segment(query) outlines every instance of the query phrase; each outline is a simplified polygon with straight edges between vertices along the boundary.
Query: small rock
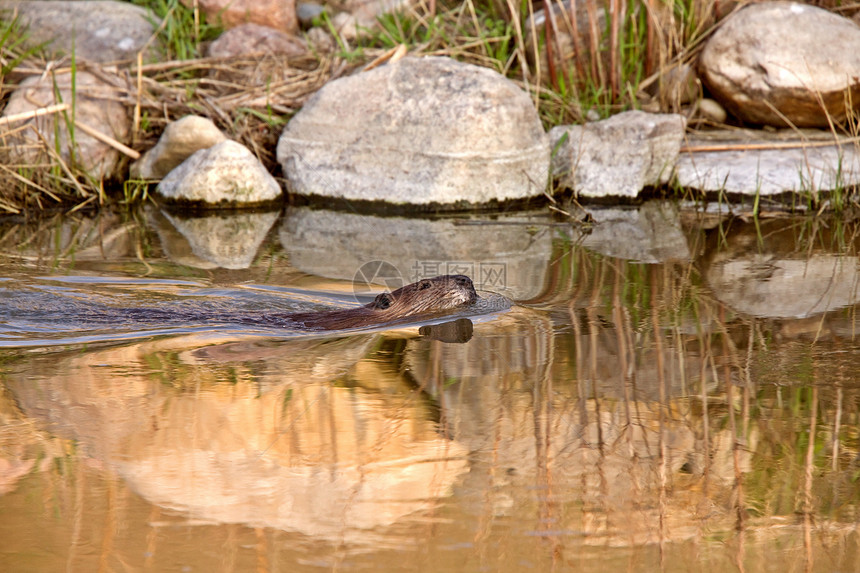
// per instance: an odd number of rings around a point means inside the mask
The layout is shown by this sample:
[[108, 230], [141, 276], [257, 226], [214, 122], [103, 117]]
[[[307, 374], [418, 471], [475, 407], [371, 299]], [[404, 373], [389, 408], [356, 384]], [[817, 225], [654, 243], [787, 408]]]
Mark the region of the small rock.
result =
[[416, 206], [472, 204], [519, 199], [543, 195], [547, 179], [550, 153], [548, 141], [530, 97], [518, 86], [494, 71], [446, 58], [406, 58], [365, 72], [334, 80], [317, 92], [283, 130], [276, 154], [293, 191], [300, 194]]
[[334, 51], [337, 47], [337, 42], [328, 31], [320, 27], [313, 27], [307, 31], [306, 38], [309, 48], [310, 49], [316, 52], [323, 53], [329, 53]]
[[[120, 153], [112, 147], [85, 133], [75, 125], [67, 123], [66, 118], [73, 117], [71, 110], [65, 114], [51, 114], [13, 124], [17, 128], [28, 124], [34, 126], [51, 150], [56, 149], [55, 133], [59, 134], [60, 140], [59, 145], [61, 157], [68, 163], [83, 170], [96, 179], [107, 179], [116, 175], [121, 157]], [[123, 91], [129, 89], [122, 79], [103, 71], [100, 77], [78, 69], [75, 77], [76, 91], [74, 117], [77, 123], [83, 124], [122, 143], [127, 143], [131, 129], [131, 120], [126, 108], [115, 96], [119, 85]], [[3, 117], [13, 116], [51, 105], [65, 103], [70, 104], [73, 100], [71, 90], [72, 79], [70, 73], [55, 73], [31, 77], [23, 81], [13, 92], [3, 112]], [[23, 129], [10, 137], [6, 137], [5, 142], [12, 150], [12, 163], [41, 164], [46, 157], [45, 145], [32, 129]], [[74, 150], [70, 149], [71, 144], [70, 129], [74, 135]], [[103, 78], [112, 78], [117, 84], [106, 83]]]
[[211, 43], [208, 49], [208, 56], [219, 58], [231, 58], [253, 54], [265, 54], [269, 55], [282, 54], [290, 56], [302, 55], [308, 50], [304, 41], [285, 32], [257, 24], [250, 23], [240, 25], [227, 30], [216, 40]]
[[860, 27], [848, 19], [814, 6], [790, 2], [763, 2], [749, 5], [726, 19], [705, 45], [699, 64], [702, 79], [714, 97], [736, 117], [750, 123], [786, 127], [786, 119], [797, 127], [828, 127], [828, 116], [838, 123], [846, 117], [846, 95], [857, 109], [860, 104]]
[[297, 17], [302, 27], [309, 28], [313, 25], [315, 17], [317, 18], [326, 12], [326, 8], [319, 4], [304, 2], [299, 2], [297, 5]]
[[344, 39], [351, 40], [356, 38], [377, 27], [379, 17], [385, 14], [395, 12], [408, 6], [412, 0], [348, 0], [345, 4], [345, 11], [338, 14], [332, 19], [332, 23], [337, 31]]
[[[145, 47], [154, 33], [154, 27], [159, 23], [150, 10], [126, 2], [86, 0], [80, 1], [60, 1], [56, 0], [26, 1], [0, 0], [0, 13], [17, 13], [21, 24], [27, 28], [26, 46], [33, 47], [45, 44], [48, 50], [55, 54], [72, 55], [79, 61], [104, 62], [135, 59], [138, 52]], [[153, 42], [144, 57], [147, 62], [157, 57], [157, 43]]]
[[663, 73], [657, 82], [659, 99], [670, 109], [677, 110], [681, 105], [690, 103], [698, 98], [699, 92], [698, 78], [693, 67], [688, 64], [679, 64], [670, 68]]
[[250, 206], [273, 202], [282, 194], [278, 184], [253, 154], [244, 145], [228, 140], [196, 152], [166, 176], [157, 187], [157, 192], [167, 201], [198, 204], [209, 207], [224, 206], [228, 207], [241, 206]]
[[[769, 136], [766, 132], [744, 132], [730, 130], [691, 135], [686, 143], [688, 150], [681, 153], [676, 166], [676, 180], [679, 186], [709, 192], [721, 192], [745, 195], [776, 195], [789, 192], [816, 191], [828, 191], [860, 184], [860, 158], [853, 143], [827, 146], [809, 146], [805, 148], [793, 130]], [[833, 135], [822, 131], [804, 130], [808, 143], [833, 142]], [[798, 143], [797, 147], [784, 147], [789, 142]], [[767, 144], [773, 144], [773, 148], [766, 148]]]
[[156, 145], [145, 153], [138, 161], [131, 165], [130, 172], [132, 178], [147, 179], [161, 179], [195, 152], [202, 149], [206, 149], [227, 139], [225, 135], [220, 131], [210, 119], [198, 116], [189, 115], [168, 124]]
[[206, 16], [208, 22], [212, 24], [219, 24], [226, 28], [231, 28], [247, 23], [254, 23], [266, 26], [289, 33], [295, 33], [298, 29], [298, 23], [295, 0], [180, 0], [184, 5], [191, 7], [196, 3]]
[[860, 292], [857, 288], [860, 280], [860, 267], [856, 256], [846, 256], [835, 248], [831, 251], [826, 245], [836, 245], [819, 236], [817, 241], [810, 241], [801, 248], [796, 247], [797, 235], [791, 227], [771, 225], [757, 221], [757, 225], [741, 226], [725, 237], [719, 249], [709, 250], [707, 256], [700, 261], [703, 276], [715, 298], [735, 311], [751, 316], [769, 318], [804, 318], [847, 307], [854, 307], [860, 300]]
[[718, 124], [725, 124], [727, 117], [727, 112], [719, 103], [712, 99], [708, 98], [704, 98], [697, 102], [696, 113], [702, 118]]
[[[587, 197], [605, 197], [609, 196], [636, 197], [644, 187], [668, 182], [678, 155], [686, 126], [685, 117], [673, 114], [650, 114], [639, 111], [629, 111], [614, 116], [609, 119], [580, 126], [557, 126], [551, 130], [550, 137], [555, 154], [552, 165], [553, 178], [558, 180], [562, 186], [572, 189], [577, 195]], [[567, 140], [555, 149], [565, 132]]]

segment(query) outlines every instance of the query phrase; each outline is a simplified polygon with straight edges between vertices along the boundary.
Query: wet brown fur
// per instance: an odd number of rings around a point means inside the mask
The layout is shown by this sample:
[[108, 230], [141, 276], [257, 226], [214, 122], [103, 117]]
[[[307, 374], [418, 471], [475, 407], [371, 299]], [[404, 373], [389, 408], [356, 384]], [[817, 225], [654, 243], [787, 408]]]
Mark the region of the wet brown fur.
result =
[[477, 296], [471, 279], [464, 275], [443, 275], [428, 279], [423, 279], [390, 292], [380, 294], [370, 303], [361, 307], [351, 309], [287, 314], [283, 317], [308, 328], [334, 330], [378, 326], [388, 323], [401, 321], [405, 318], [442, 312], [476, 302]]

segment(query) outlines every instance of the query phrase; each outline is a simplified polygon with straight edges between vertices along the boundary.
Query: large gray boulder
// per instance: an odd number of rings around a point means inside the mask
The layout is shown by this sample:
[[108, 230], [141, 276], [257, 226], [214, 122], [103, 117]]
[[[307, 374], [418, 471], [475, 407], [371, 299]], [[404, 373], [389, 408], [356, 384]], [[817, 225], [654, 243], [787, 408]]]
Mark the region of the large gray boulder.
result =
[[57, 0], [23, 1], [0, 0], [0, 15], [16, 14], [27, 29], [27, 46], [45, 45], [46, 49], [54, 54], [73, 55], [79, 60], [102, 62], [136, 59], [138, 52], [146, 48], [145, 59], [151, 59], [157, 55], [156, 48], [158, 44], [150, 41], [157, 25], [157, 19], [150, 10], [126, 2], [89, 0], [79, 1], [61, 1]]
[[679, 153], [686, 126], [685, 117], [675, 114], [651, 114], [640, 111], [631, 111], [618, 114], [606, 120], [581, 125], [557, 126], [551, 130], [550, 137], [555, 153], [552, 163], [553, 178], [559, 181], [560, 185], [573, 190], [578, 196], [594, 198], [609, 197], [636, 197], [644, 187], [668, 182]]
[[838, 122], [846, 117], [846, 95], [850, 95], [855, 109], [860, 103], [860, 28], [850, 20], [814, 6], [788, 2], [766, 2], [748, 6], [725, 20], [707, 43], [700, 59], [700, 72], [702, 79], [715, 98], [738, 118], [751, 123], [786, 127], [786, 119], [797, 127], [828, 127], [828, 116]]
[[441, 57], [409, 58], [329, 83], [313, 96], [282, 132], [276, 153], [292, 191], [299, 194], [417, 206], [452, 206], [529, 198], [543, 194], [547, 180], [550, 156], [549, 143], [530, 97], [516, 85], [494, 71]]

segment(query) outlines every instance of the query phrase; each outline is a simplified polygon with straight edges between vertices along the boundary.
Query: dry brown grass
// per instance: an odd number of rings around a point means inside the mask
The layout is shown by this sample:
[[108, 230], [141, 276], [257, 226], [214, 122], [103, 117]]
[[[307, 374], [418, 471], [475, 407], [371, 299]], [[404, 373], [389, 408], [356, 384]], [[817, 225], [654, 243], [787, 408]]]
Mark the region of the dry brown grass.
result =
[[[109, 93], [102, 93], [101, 97], [123, 103], [133, 121], [130, 142], [112, 142], [119, 149], [125, 143], [132, 148], [123, 150], [129, 160], [153, 146], [168, 123], [189, 114], [205, 115], [229, 136], [250, 148], [271, 172], [276, 171], [275, 150], [277, 138], [288, 116], [300, 109], [306, 100], [329, 80], [351, 68], [342, 59], [332, 55], [289, 57], [261, 55], [229, 60], [210, 58], [127, 66], [117, 75], [95, 64], [76, 64], [75, 71], [85, 71], [99, 76], [107, 82]], [[46, 209], [53, 207], [82, 206], [109, 201], [104, 188], [121, 188], [121, 180], [96, 180], [77, 166], [69, 157], [63, 157], [41, 133], [29, 139], [27, 145], [38, 149], [38, 160], [29, 155], [26, 162], [20, 162], [22, 134], [35, 132], [32, 116], [0, 123], [0, 204], [0, 210], [14, 214], [29, 208]], [[0, 97], [5, 98], [14, 85], [31, 76], [71, 73], [70, 63], [29, 58], [13, 70], [14, 77], [0, 85]], [[61, 113], [54, 114], [57, 129], [67, 129]], [[114, 198], [125, 199], [121, 195], [114, 193]]]

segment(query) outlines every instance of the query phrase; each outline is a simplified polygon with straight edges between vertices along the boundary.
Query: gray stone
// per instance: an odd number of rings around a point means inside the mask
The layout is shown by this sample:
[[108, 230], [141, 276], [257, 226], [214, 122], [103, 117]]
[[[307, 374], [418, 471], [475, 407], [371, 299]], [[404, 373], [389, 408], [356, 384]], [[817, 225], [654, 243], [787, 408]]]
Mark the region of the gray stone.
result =
[[283, 130], [276, 153], [293, 192], [300, 194], [417, 206], [475, 204], [540, 196], [544, 192], [549, 166], [549, 145], [531, 98], [515, 84], [494, 71], [444, 58], [406, 58], [370, 71], [332, 81], [315, 94]]
[[764, 196], [792, 192], [811, 191], [829, 191], [860, 184], [860, 157], [853, 142], [820, 146], [834, 140], [828, 132], [809, 130], [802, 132], [805, 140], [798, 139], [798, 133], [793, 131], [771, 135], [763, 131], [751, 132], [731, 130], [691, 135], [676, 164], [676, 182], [681, 187], [697, 189], [702, 191]]
[[305, 28], [310, 28], [313, 24], [314, 19], [326, 12], [326, 8], [319, 4], [307, 2], [298, 2], [296, 8], [297, 16], [300, 24]]
[[258, 24], [248, 23], [227, 30], [216, 40], [211, 43], [208, 49], [208, 56], [219, 58], [231, 58], [254, 54], [274, 55], [279, 54], [298, 56], [307, 52], [307, 47], [304, 41], [286, 32]]
[[[15, 123], [16, 134], [5, 138], [5, 143], [12, 151], [7, 161], [32, 165], [43, 163], [48, 156], [45, 145], [51, 150], [57, 149], [55, 133], [59, 134], [60, 155], [66, 163], [97, 179], [107, 179], [116, 175], [121, 155], [116, 149], [84, 132], [70, 120], [73, 116], [76, 122], [122, 143], [127, 142], [131, 129], [131, 119], [125, 106], [114, 98], [118, 85], [128, 88], [122, 79], [103, 72], [98, 76], [79, 70], [75, 78], [76, 92], [74, 112], [50, 114]], [[27, 78], [13, 92], [3, 112], [3, 118], [28, 113], [53, 104], [71, 104], [73, 100], [71, 88], [72, 80], [70, 73], [57, 73]], [[103, 81], [113, 78], [116, 84]]]
[[157, 187], [157, 192], [167, 201], [200, 204], [211, 207], [220, 206], [248, 206], [275, 201], [282, 194], [279, 185], [258, 160], [246, 147], [228, 139], [208, 149], [198, 151], [167, 175]]
[[130, 172], [132, 178], [149, 179], [161, 179], [195, 152], [202, 149], [206, 149], [227, 139], [224, 135], [210, 119], [198, 116], [189, 115], [168, 124], [156, 145], [145, 153], [138, 161], [131, 165]]
[[[381, 280], [381, 285], [392, 290], [420, 278], [442, 274], [467, 274], [474, 280], [477, 288], [497, 292], [515, 299], [531, 298], [541, 294], [552, 253], [552, 231], [543, 225], [535, 231], [527, 214], [482, 216], [476, 215], [470, 219], [476, 224], [468, 225], [462, 220], [364, 216], [348, 213], [305, 208], [293, 208], [286, 213], [280, 231], [280, 240], [292, 266], [304, 272], [331, 279], [364, 281], [363, 276], [374, 276]], [[370, 263], [375, 261], [386, 262], [382, 272]]]
[[411, 4], [413, 0], [346, 0], [343, 4], [346, 11], [338, 14], [332, 19], [332, 23], [340, 36], [348, 41], [367, 34], [367, 31], [378, 27], [378, 18], [385, 14], [404, 9]]
[[636, 208], [591, 208], [587, 209], [595, 221], [589, 234], [583, 236], [581, 244], [589, 249], [610, 257], [646, 263], [661, 263], [669, 261], [690, 261], [691, 254], [686, 237], [682, 229], [678, 207], [674, 202], [664, 201], [649, 201]]
[[[582, 197], [635, 197], [644, 187], [668, 182], [678, 155], [686, 126], [686, 120], [682, 115], [668, 114], [650, 114], [639, 111], [628, 111], [603, 121], [577, 126], [557, 126], [551, 130], [550, 137], [555, 153], [552, 164], [553, 178]], [[560, 140], [566, 133], [568, 138], [559, 145]]]
[[[44, 43], [49, 51], [66, 55], [74, 55], [76, 59], [97, 62], [125, 60], [134, 60], [139, 52], [148, 44], [159, 21], [150, 10], [126, 2], [89, 0], [75, 1], [44, 0], [40, 1], [20, 1], [0, 0], [0, 10], [8, 15], [18, 13], [21, 23], [28, 28], [27, 46], [37, 46]], [[144, 55], [145, 62], [157, 57], [157, 42], [152, 42]]]
[[792, 2], [764, 2], [750, 5], [726, 19], [705, 45], [699, 63], [702, 79], [714, 97], [736, 117], [751, 123], [787, 127], [786, 120], [799, 127], [828, 127], [828, 116], [838, 123], [846, 117], [846, 95], [856, 108], [860, 103], [860, 28], [850, 20], [817, 7]]

